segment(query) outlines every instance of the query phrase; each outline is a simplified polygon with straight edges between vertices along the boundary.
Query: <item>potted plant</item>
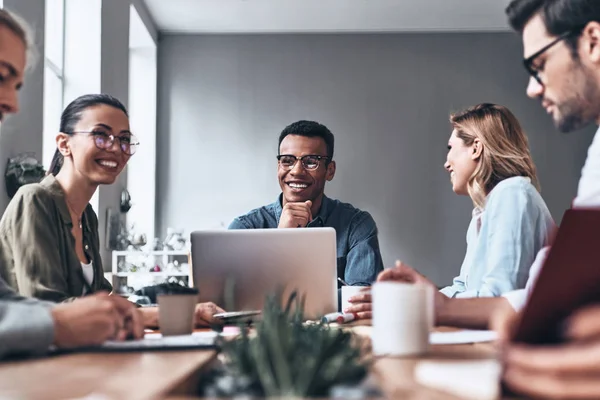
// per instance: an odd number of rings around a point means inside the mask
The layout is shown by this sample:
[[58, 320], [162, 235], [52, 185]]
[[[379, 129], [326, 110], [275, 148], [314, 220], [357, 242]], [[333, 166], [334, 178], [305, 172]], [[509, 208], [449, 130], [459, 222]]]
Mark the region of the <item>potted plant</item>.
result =
[[35, 157], [33, 153], [23, 153], [8, 159], [5, 172], [5, 187], [9, 198], [12, 198], [20, 187], [26, 184], [40, 182], [45, 176], [46, 172], [43, 166]]
[[306, 323], [304, 319], [304, 298], [300, 298], [295, 291], [290, 295], [284, 308], [282, 291], [267, 297], [262, 314], [262, 319], [255, 324], [255, 330], [251, 331], [247, 325], [240, 326], [241, 335], [233, 340], [222, 340], [221, 344], [223, 364], [210, 373], [201, 384], [201, 395], [209, 397], [233, 397], [237, 396], [276, 397], [319, 397], [328, 396], [332, 388], [338, 385], [355, 385], [361, 382], [367, 374], [369, 362], [362, 356], [358, 340], [354, 334], [346, 330], [331, 328], [325, 323]]

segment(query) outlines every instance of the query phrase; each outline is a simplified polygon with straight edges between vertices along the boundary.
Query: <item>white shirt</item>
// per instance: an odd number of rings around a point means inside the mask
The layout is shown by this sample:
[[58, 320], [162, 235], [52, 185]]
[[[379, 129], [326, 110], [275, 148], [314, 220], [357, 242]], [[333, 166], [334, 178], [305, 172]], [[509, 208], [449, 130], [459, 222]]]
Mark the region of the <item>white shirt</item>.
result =
[[[86, 264], [82, 262], [81, 264], [84, 277], [88, 284], [91, 286], [94, 279], [94, 275], [93, 262], [91, 262], [88, 264]], [[85, 286], [84, 285], [83, 291], [83, 295], [85, 295], [87, 290]]]
[[[598, 129], [588, 150], [587, 158], [583, 168], [579, 182], [577, 196], [573, 202], [573, 208], [600, 207], [600, 129]], [[502, 296], [507, 299], [513, 308], [518, 311], [523, 308], [529, 296], [541, 269], [550, 247], [544, 247], [537, 255], [530, 269], [530, 275], [525, 288], [523, 289], [506, 293]]]

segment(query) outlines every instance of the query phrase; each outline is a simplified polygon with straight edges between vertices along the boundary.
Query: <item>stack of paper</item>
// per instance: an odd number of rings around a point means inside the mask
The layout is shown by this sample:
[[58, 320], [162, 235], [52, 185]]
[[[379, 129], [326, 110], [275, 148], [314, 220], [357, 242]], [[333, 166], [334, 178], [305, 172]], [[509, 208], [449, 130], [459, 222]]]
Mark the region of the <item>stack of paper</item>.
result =
[[422, 361], [418, 363], [415, 369], [415, 379], [419, 384], [433, 388], [456, 396], [460, 398], [478, 400], [489, 400], [498, 399], [500, 392], [499, 380], [501, 371], [500, 363], [495, 360], [446, 360], [444, 361]]
[[474, 343], [489, 342], [497, 340], [497, 333], [493, 331], [483, 330], [459, 330], [461, 331], [441, 332], [432, 332], [430, 335], [430, 344], [438, 345], [449, 344], [467, 344]]

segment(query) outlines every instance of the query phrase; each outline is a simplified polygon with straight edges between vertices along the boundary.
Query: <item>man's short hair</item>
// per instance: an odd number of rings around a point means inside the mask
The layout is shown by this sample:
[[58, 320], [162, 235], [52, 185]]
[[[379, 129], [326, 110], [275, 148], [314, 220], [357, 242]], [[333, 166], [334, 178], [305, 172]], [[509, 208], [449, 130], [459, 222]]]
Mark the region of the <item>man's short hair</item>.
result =
[[[506, 13], [508, 17], [509, 23], [515, 31], [522, 33], [528, 22], [535, 16], [539, 14], [544, 22], [547, 32], [552, 35], [557, 36], [561, 35], [567, 32], [580, 33], [589, 22], [595, 21], [600, 22], [600, 0], [513, 0], [506, 9]], [[574, 35], [565, 39], [565, 41], [574, 52], [577, 48], [577, 40], [579, 35]]]
[[285, 137], [289, 135], [296, 135], [308, 137], [320, 137], [325, 141], [327, 149], [327, 156], [333, 159], [334, 149], [334, 136], [330, 130], [325, 126], [317, 122], [313, 121], [302, 120], [293, 123], [286, 127], [281, 133], [279, 137], [279, 146], [280, 146]]

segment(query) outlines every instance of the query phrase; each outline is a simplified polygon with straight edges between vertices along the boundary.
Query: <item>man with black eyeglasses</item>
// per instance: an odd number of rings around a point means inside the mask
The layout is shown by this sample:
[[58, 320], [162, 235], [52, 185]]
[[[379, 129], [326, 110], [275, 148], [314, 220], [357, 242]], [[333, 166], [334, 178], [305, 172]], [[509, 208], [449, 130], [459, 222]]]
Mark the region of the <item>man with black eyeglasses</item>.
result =
[[[525, 59], [524, 64], [531, 76], [526, 93], [530, 98], [539, 100], [560, 131], [570, 132], [592, 124], [600, 125], [600, 0], [513, 0], [507, 8], [510, 25], [522, 35]], [[534, 397], [570, 399], [600, 399], [600, 304], [574, 312], [564, 323], [564, 343], [551, 347], [505, 344], [504, 351], [505, 366], [503, 380], [510, 389], [521, 394]], [[600, 129], [596, 134], [589, 150], [579, 183], [577, 195], [572, 207], [600, 208]], [[512, 313], [498, 315], [494, 322], [502, 341], [506, 342], [519, 316]], [[565, 264], [565, 274], [569, 273], [569, 266]], [[535, 280], [535, 275], [530, 277], [530, 282]]]
[[328, 128], [316, 122], [303, 120], [291, 124], [282, 131], [279, 137], [278, 178], [282, 193], [274, 203], [261, 207], [235, 219], [228, 229], [294, 228], [313, 227], [331, 227], [336, 230], [337, 244], [337, 263], [338, 277], [346, 281], [349, 285], [368, 286], [374, 281], [378, 273], [384, 269], [379, 247], [377, 226], [371, 215], [348, 204], [329, 198], [324, 194], [325, 184], [335, 178], [336, 164], [333, 159], [334, 147], [334, 136]]

